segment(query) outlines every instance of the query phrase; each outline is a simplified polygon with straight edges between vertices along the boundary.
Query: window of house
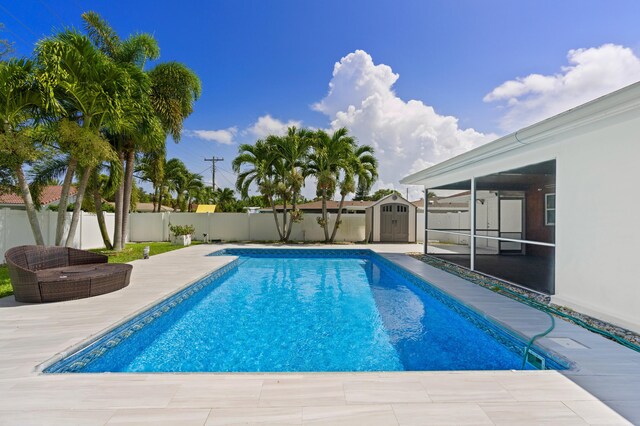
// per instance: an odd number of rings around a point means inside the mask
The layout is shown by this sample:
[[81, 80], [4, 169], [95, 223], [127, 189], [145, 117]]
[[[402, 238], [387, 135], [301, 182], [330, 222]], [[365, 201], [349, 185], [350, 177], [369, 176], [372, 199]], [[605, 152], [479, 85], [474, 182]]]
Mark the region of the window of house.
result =
[[556, 198], [555, 200], [556, 195], [554, 192], [549, 194], [545, 194], [545, 225], [549, 226], [551, 225], [555, 225], [556, 203]]

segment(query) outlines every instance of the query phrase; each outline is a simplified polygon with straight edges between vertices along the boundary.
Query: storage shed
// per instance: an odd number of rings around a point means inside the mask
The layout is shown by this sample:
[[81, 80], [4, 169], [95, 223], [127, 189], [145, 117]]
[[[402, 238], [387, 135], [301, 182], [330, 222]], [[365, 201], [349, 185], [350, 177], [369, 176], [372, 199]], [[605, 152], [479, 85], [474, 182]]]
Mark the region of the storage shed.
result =
[[367, 242], [381, 242], [412, 243], [416, 243], [416, 222], [417, 210], [416, 206], [398, 194], [390, 194], [366, 208], [365, 213]]

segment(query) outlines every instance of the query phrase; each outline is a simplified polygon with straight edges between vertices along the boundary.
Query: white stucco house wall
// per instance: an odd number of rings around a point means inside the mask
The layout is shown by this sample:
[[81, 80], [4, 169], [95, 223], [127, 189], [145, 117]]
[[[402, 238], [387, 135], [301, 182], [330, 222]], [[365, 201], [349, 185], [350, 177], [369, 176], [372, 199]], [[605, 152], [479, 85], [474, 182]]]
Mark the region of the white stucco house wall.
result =
[[[467, 229], [442, 230], [430, 227], [428, 212], [425, 234], [458, 234], [468, 236], [469, 244], [457, 247], [469, 254], [451, 258], [469, 268], [484, 273], [494, 264], [500, 265], [489, 274], [500, 278], [510, 270], [508, 264], [545, 260], [544, 266], [549, 268], [549, 277], [538, 277], [554, 303], [567, 306], [640, 333], [640, 272], [637, 259], [640, 252], [640, 229], [635, 226], [640, 210], [639, 190], [640, 176], [640, 82], [617, 91], [498, 139], [490, 143], [406, 177], [401, 182], [405, 184], [422, 185], [427, 192], [440, 188], [470, 190], [470, 218], [478, 217], [479, 194], [496, 193], [505, 207], [515, 208], [521, 216], [497, 212], [498, 223], [478, 230], [480, 221], [469, 220]], [[492, 257], [483, 255], [480, 246], [489, 242], [509, 249]], [[532, 267], [526, 274], [512, 275], [526, 281], [539, 271]], [[511, 233], [503, 232], [506, 221], [503, 216], [511, 219]], [[625, 200], [624, 205], [614, 206], [602, 200]], [[427, 241], [424, 252], [432, 252]]]

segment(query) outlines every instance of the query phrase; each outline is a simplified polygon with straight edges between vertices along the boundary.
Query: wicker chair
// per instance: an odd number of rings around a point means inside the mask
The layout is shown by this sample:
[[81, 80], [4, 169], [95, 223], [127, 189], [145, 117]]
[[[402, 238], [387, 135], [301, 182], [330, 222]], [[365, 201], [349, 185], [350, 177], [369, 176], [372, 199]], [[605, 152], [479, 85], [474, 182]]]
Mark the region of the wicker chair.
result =
[[115, 291], [125, 287], [129, 284], [132, 266], [127, 264], [109, 264], [107, 256], [86, 251], [63, 247], [31, 246], [17, 246], [4, 253], [16, 301], [29, 303], [52, 302], [90, 297]]

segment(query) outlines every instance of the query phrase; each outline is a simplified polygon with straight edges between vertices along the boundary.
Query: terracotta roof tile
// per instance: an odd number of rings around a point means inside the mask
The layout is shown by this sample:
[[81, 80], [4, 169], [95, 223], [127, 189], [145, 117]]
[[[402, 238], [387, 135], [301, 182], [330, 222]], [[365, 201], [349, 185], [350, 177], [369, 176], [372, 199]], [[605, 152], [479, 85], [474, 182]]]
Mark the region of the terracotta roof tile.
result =
[[[59, 200], [61, 196], [62, 186], [58, 185], [46, 186], [48, 187], [43, 188], [40, 198], [41, 204], [46, 205]], [[20, 205], [24, 204], [21, 196], [17, 194], [13, 193], [8, 193], [0, 195], [0, 204], [7, 204]], [[69, 195], [74, 196], [78, 190], [74, 187], [71, 187]]]

